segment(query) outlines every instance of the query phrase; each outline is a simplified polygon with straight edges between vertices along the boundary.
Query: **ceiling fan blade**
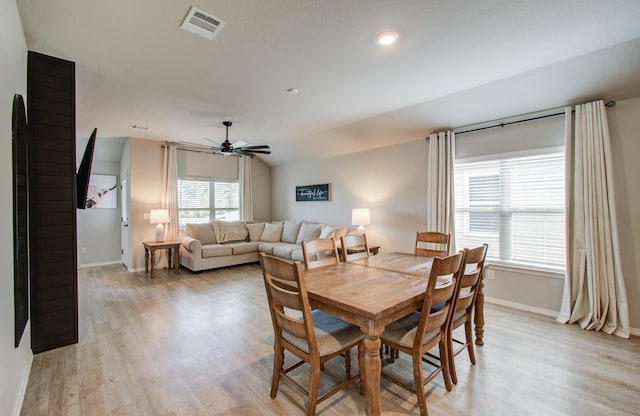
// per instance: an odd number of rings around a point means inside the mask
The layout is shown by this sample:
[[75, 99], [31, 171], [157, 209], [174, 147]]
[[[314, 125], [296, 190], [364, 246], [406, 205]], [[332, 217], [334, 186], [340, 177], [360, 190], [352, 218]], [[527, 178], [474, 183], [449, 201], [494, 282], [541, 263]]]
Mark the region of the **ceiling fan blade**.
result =
[[243, 140], [237, 140], [236, 142], [232, 143], [232, 146], [235, 148], [243, 147], [249, 143]]
[[265, 154], [271, 154], [271, 151], [269, 150], [260, 150], [242, 149], [237, 149], [244, 152], [252, 153]]
[[267, 149], [271, 148], [267, 145], [257, 145], [253, 146], [243, 146], [242, 148], [243, 150], [258, 149]]
[[222, 145], [218, 142], [214, 140], [207, 138], [203, 138], [201, 139], [209, 142], [213, 144], [214, 146], [219, 147]]

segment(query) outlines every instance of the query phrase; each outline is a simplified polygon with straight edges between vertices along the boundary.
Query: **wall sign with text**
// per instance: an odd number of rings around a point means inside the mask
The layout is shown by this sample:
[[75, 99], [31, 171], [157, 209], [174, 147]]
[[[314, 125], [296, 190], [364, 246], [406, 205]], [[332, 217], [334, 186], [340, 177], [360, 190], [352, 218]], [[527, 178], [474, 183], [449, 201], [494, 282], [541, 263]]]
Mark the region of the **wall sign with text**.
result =
[[317, 184], [319, 185], [314, 185], [296, 186], [296, 201], [331, 201], [331, 184]]

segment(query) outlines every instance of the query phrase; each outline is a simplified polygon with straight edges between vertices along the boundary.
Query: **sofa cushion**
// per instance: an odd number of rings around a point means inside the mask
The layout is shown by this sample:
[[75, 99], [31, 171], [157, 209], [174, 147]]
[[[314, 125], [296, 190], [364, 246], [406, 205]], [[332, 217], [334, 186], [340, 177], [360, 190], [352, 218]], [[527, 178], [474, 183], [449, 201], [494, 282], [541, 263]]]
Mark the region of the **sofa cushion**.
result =
[[339, 240], [340, 238], [341, 237], [347, 235], [348, 231], [348, 227], [344, 226], [340, 227], [337, 227], [335, 230], [334, 235], [334, 239]]
[[318, 238], [326, 239], [327, 238], [334, 238], [335, 232], [335, 228], [331, 226], [327, 225], [322, 225], [320, 234]]
[[292, 243], [296, 243], [297, 238], [302, 222], [302, 220], [294, 221], [284, 220], [284, 226], [281, 238], [281, 242]]
[[295, 250], [293, 250], [290, 255], [291, 255], [291, 260], [303, 262], [304, 260], [304, 258], [303, 253], [301, 248]]
[[255, 242], [259, 241], [264, 229], [265, 225], [265, 223], [261, 222], [259, 223], [246, 223], [246, 225], [249, 235], [249, 239], [251, 242]]
[[236, 255], [250, 253], [254, 253], [258, 251], [258, 242], [236, 242], [234, 243], [228, 243], [224, 246], [231, 247], [233, 255]]
[[319, 238], [321, 233], [321, 224], [308, 223], [304, 222], [301, 225], [296, 241], [296, 244], [301, 244], [302, 241], [310, 240]]
[[280, 241], [283, 229], [283, 224], [272, 224], [266, 223], [263, 232], [260, 238], [260, 241], [275, 243]]
[[296, 250], [300, 249], [300, 246], [296, 244], [286, 243], [282, 243], [277, 245], [273, 248], [273, 255], [284, 258], [289, 259], [291, 259], [291, 255], [294, 250]]
[[209, 245], [202, 245], [202, 258], [213, 257], [228, 256], [232, 255], [232, 249], [229, 245], [213, 244]]
[[246, 240], [249, 234], [246, 226], [243, 221], [213, 221], [213, 227], [218, 244], [222, 243]]
[[212, 223], [206, 223], [199, 224], [195, 223], [190, 223], [186, 224], [186, 234], [192, 238], [200, 241], [202, 245], [212, 244], [216, 244], [217, 242], [216, 236], [215, 236]]
[[273, 253], [274, 248], [283, 243], [277, 242], [259, 242], [258, 247], [258, 251], [261, 252], [272, 255]]

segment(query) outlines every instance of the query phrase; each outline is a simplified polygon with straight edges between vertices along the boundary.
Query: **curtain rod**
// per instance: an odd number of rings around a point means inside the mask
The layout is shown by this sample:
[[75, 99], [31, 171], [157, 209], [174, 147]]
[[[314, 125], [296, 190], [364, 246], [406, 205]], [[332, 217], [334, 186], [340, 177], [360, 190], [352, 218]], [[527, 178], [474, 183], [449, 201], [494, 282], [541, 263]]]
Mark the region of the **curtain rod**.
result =
[[[559, 111], [553, 113], [506, 122], [502, 122], [481, 127], [474, 127], [488, 122], [477, 123], [467, 126], [463, 126], [450, 129], [455, 132], [456, 135], [479, 131], [521, 123], [526, 122], [563, 115], [566, 113], [563, 111]], [[610, 100], [605, 103], [606, 108], [611, 108], [616, 105], [616, 101]], [[432, 133], [437, 133], [444, 130], [437, 130]], [[425, 140], [429, 140], [429, 136], [427, 136]], [[556, 109], [545, 110], [548, 111], [552, 111]], [[542, 113], [546, 111], [541, 111], [537, 113]], [[506, 117], [510, 119], [514, 117]], [[572, 113], [576, 111], [573, 109]], [[454, 130], [463, 129], [459, 131]]]

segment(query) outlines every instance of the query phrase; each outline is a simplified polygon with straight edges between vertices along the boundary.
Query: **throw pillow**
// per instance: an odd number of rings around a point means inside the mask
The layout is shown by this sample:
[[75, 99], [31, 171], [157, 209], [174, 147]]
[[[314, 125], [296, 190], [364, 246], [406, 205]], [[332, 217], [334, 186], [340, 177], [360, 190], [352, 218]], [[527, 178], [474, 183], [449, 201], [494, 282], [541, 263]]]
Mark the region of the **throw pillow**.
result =
[[215, 244], [217, 243], [216, 235], [215, 235], [213, 230], [212, 223], [205, 223], [201, 224], [193, 223], [189, 224], [189, 222], [186, 226], [186, 232], [189, 237], [196, 239], [200, 241], [202, 245]]
[[282, 234], [283, 228], [283, 224], [274, 224], [266, 223], [259, 241], [270, 242], [279, 242]]
[[335, 232], [335, 228], [328, 225], [323, 225], [321, 229], [321, 232], [319, 238], [334, 238]]
[[298, 236], [296, 240], [296, 244], [301, 244], [303, 241], [315, 239], [319, 238], [321, 233], [321, 224], [317, 224], [302, 222]]
[[282, 232], [281, 241], [289, 243], [296, 243], [297, 236], [298, 236], [302, 221], [294, 221], [284, 220], [284, 227]]
[[249, 240], [252, 242], [259, 241], [264, 229], [265, 225], [265, 223], [247, 223], [245, 224], [248, 230], [249, 236]]
[[343, 227], [337, 227], [335, 230], [334, 234], [334, 238], [338, 240], [341, 238], [339, 237], [345, 236], [348, 232], [348, 228], [345, 226], [341, 226]]
[[213, 227], [218, 243], [223, 243], [237, 241], [243, 241], [247, 239], [248, 235], [248, 231], [243, 221], [213, 221]]

